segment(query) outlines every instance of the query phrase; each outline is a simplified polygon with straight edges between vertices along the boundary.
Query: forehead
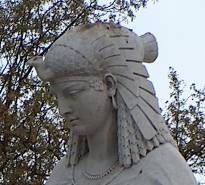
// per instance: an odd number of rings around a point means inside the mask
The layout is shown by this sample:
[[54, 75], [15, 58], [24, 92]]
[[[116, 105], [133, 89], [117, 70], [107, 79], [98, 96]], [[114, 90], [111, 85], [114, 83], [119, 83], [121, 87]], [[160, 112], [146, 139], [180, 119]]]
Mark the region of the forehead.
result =
[[83, 76], [77, 76], [73, 77], [67, 77], [58, 79], [54, 79], [56, 80], [50, 83], [51, 90], [53, 89], [57, 89], [68, 88], [68, 87], [70, 88], [78, 86], [80, 87], [83, 86], [88, 85], [92, 86], [92, 84], [99, 83], [103, 83], [103, 78], [99, 77], [88, 76], [84, 77], [86, 76], [81, 77]]

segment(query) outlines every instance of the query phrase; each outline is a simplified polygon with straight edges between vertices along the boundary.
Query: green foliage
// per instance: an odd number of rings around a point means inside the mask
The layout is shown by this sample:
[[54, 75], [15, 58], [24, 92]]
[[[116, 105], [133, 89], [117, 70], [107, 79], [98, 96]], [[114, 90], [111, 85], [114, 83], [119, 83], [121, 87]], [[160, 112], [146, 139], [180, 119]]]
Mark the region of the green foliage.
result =
[[67, 123], [62, 120], [57, 111], [55, 102], [48, 92], [48, 85], [41, 82], [36, 76], [31, 67], [26, 65], [27, 60], [36, 55], [42, 55], [49, 49], [53, 42], [61, 36], [66, 31], [77, 25], [87, 22], [93, 22], [98, 20], [119, 22], [130, 18], [132, 19], [139, 8], [146, 6], [148, 0], [117, 0], [109, 1], [103, 4], [103, 1], [92, 0], [88, 1], [80, 0], [2, 0], [0, 3], [0, 96], [0, 184], [7, 185], [19, 184], [24, 185], [38, 185], [43, 184], [53, 167], [56, 161], [65, 153], [69, 136], [69, 129]]
[[205, 88], [200, 90], [196, 88], [196, 84], [192, 84], [189, 88], [189, 92], [185, 91], [185, 85], [184, 81], [180, 80], [176, 71], [172, 68], [170, 68], [169, 78], [170, 82], [170, 90], [171, 88], [170, 99], [166, 103], [166, 108], [164, 111], [164, 116], [167, 123], [171, 131], [173, 136], [177, 142], [180, 151], [186, 160], [190, 165], [192, 167], [193, 171], [201, 173], [205, 173], [205, 110]]

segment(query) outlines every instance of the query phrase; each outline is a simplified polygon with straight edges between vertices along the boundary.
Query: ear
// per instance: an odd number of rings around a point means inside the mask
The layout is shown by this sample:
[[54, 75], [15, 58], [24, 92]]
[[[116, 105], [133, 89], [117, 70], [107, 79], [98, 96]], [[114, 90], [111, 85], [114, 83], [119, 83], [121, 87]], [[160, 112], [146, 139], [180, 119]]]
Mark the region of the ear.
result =
[[109, 96], [111, 97], [115, 96], [117, 89], [117, 80], [115, 76], [110, 73], [106, 73], [108, 74], [105, 74], [104, 79], [105, 84], [107, 85], [108, 95]]

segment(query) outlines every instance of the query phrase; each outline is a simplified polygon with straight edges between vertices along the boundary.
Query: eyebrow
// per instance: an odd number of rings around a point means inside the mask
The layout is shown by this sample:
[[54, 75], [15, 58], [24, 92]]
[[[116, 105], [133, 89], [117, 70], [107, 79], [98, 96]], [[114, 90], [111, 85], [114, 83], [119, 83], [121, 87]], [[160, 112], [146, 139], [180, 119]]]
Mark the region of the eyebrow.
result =
[[65, 90], [71, 90], [77, 88], [81, 88], [86, 86], [86, 84], [69, 84], [71, 85], [67, 85], [63, 88], [63, 92]]
[[[75, 82], [74, 80], [72, 84], [72, 80], [70, 84], [65, 84], [65, 85], [62, 89], [62, 91], [67, 90], [72, 90], [74, 88], [80, 88], [85, 87], [86, 83], [85, 85], [85, 82], [89, 83], [86, 81], [81, 80], [77, 81], [75, 79]], [[59, 88], [58, 84], [53, 84], [55, 85], [51, 85], [50, 88], [50, 93], [52, 94], [56, 94], [56, 92]], [[80, 83], [76, 83], [76, 82], [80, 82]], [[82, 81], [84, 83], [81, 83]]]

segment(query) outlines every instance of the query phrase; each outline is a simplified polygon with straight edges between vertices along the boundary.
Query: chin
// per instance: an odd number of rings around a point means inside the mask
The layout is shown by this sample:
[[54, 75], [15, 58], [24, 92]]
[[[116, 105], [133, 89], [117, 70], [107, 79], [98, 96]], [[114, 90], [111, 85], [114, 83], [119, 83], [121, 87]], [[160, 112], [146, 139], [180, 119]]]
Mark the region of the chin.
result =
[[86, 129], [81, 127], [82, 128], [78, 127], [77, 129], [77, 125], [74, 129], [74, 126], [72, 129], [74, 134], [81, 136], [91, 136], [97, 133], [96, 132], [96, 131], [90, 129]]
[[87, 135], [87, 134], [86, 130], [77, 126], [76, 126], [72, 127], [72, 129], [73, 133], [80, 136], [80, 135], [83, 136]]

